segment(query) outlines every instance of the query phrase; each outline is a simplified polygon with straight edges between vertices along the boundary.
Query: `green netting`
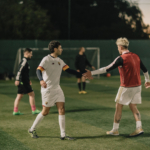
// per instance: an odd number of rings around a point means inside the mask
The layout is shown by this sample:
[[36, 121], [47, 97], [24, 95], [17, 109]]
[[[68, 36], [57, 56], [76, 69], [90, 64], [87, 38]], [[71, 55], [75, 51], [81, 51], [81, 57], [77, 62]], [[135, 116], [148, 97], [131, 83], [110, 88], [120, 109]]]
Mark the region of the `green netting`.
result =
[[[31, 60], [29, 61], [30, 67], [30, 74], [32, 77], [36, 76], [36, 69], [41, 61], [43, 57], [47, 56], [49, 54], [49, 50], [46, 50], [40, 49], [38, 50], [34, 50], [33, 52], [33, 56]], [[70, 68], [75, 69], [76, 69], [75, 66], [75, 58], [79, 51], [78, 52], [78, 48], [77, 50], [73, 50], [69, 49], [65, 50], [65, 48], [63, 48], [63, 51], [61, 56], [58, 56], [68, 65], [69, 65]], [[98, 68], [97, 63], [97, 50], [86, 50], [86, 55], [90, 63], [96, 67], [97, 68]], [[62, 74], [62, 76], [69, 76], [67, 77], [71, 76], [71, 75], [63, 71]], [[21, 52], [21, 59], [23, 56], [23, 49]], [[89, 69], [91, 68], [86, 67]]]

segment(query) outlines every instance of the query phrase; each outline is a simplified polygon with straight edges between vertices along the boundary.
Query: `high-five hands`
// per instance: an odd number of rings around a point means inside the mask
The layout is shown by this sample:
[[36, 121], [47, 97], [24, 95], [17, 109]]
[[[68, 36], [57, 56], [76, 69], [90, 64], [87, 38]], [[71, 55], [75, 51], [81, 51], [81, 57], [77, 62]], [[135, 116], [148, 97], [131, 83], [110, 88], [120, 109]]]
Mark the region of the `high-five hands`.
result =
[[92, 72], [86, 69], [87, 72], [83, 74], [82, 75], [87, 79], [92, 80], [93, 78], [91, 73]]
[[149, 88], [150, 86], [150, 82], [145, 82], [145, 88]]

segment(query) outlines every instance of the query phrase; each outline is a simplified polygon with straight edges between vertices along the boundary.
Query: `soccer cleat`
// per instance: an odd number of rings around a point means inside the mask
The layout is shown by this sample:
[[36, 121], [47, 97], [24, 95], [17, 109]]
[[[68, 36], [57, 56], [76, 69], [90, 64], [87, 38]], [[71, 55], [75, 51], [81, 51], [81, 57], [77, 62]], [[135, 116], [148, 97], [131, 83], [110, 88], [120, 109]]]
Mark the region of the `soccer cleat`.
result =
[[32, 138], [39, 138], [36, 132], [36, 130], [30, 131], [30, 130], [29, 128], [28, 132]]
[[61, 140], [75, 140], [75, 138], [67, 136], [63, 137], [60, 137]]
[[82, 94], [82, 91], [79, 91], [79, 94]]
[[115, 135], [115, 136], [119, 135], [119, 134], [118, 130], [110, 130], [112, 131], [107, 131], [106, 134], [109, 135]]
[[23, 115], [23, 112], [22, 114], [19, 110], [18, 112], [13, 112], [13, 115]]
[[87, 94], [87, 92], [86, 91], [82, 91], [82, 94]]
[[137, 128], [132, 134], [128, 135], [132, 137], [134, 136], [137, 136], [144, 133], [143, 129], [141, 127], [139, 128]]
[[42, 111], [39, 111], [37, 108], [35, 111], [32, 111], [32, 114], [38, 114]]

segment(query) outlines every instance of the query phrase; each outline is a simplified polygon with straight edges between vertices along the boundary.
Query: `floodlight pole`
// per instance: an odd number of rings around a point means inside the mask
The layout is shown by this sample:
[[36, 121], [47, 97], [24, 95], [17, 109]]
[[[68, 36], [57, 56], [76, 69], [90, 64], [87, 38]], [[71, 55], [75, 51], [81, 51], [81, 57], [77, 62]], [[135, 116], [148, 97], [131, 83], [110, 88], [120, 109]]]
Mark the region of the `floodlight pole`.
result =
[[70, 41], [70, 23], [71, 11], [71, 0], [68, 0], [68, 38]]
[[[97, 66], [99, 70], [100, 67], [100, 48], [98, 48], [97, 55]], [[98, 80], [100, 78], [100, 74], [98, 74]]]

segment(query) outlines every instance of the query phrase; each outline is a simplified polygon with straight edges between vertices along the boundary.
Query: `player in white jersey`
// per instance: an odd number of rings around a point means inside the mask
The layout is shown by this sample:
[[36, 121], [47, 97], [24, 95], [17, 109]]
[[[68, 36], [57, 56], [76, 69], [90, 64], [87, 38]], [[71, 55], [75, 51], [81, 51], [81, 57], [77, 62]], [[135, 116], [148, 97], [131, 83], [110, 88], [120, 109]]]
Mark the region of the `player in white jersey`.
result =
[[37, 69], [37, 75], [40, 81], [41, 87], [42, 103], [43, 109], [41, 113], [37, 116], [33, 124], [29, 130], [28, 131], [31, 136], [31, 137], [35, 138], [39, 138], [38, 137], [35, 130], [36, 127], [45, 116], [48, 115], [50, 108], [56, 104], [59, 114], [59, 123], [61, 135], [61, 140], [67, 139], [69, 140], [73, 140], [74, 138], [67, 136], [66, 137], [65, 128], [65, 109], [64, 107], [65, 103], [65, 99], [64, 94], [59, 84], [60, 82], [60, 78], [62, 70], [62, 69], [67, 72], [76, 75], [81, 75], [81, 73], [74, 70], [70, 69], [68, 65], [65, 64], [63, 60], [58, 57], [62, 53], [62, 49], [61, 44], [57, 41], [51, 41], [49, 44], [49, 49], [51, 53], [43, 58]]

